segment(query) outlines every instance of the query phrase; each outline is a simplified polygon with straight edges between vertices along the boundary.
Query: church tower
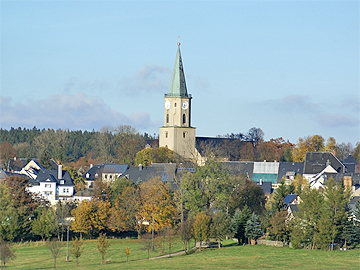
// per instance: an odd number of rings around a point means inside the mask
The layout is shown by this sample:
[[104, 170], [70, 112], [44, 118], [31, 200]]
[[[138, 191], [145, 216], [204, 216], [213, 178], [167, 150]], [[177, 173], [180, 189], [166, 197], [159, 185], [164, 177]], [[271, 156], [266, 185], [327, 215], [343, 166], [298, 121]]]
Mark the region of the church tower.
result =
[[178, 47], [172, 77], [168, 94], [165, 94], [164, 101], [164, 126], [160, 127], [159, 138], [159, 147], [167, 147], [187, 159], [192, 159], [196, 158], [197, 152], [195, 148], [195, 127], [191, 127], [191, 102], [192, 96], [187, 91], [180, 49], [180, 42], [178, 42]]

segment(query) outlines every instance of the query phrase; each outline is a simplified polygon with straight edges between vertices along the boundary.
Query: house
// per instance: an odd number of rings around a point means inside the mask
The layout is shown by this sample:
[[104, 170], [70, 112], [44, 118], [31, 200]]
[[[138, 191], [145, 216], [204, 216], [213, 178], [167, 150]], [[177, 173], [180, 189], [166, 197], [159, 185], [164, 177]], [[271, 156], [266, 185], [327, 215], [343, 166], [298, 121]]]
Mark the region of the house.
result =
[[280, 183], [280, 181], [284, 178], [286, 182], [290, 182], [290, 181], [294, 180], [295, 176], [298, 175], [303, 175], [304, 163], [302, 162], [280, 162], [279, 164], [279, 168], [277, 176], [277, 182]]
[[111, 183], [112, 182], [117, 178], [121, 177], [124, 173], [129, 167], [129, 166], [124, 164], [104, 163], [105, 164], [97, 165], [91, 165], [89, 170], [85, 172], [82, 176], [85, 179], [86, 187], [92, 189], [95, 181], [99, 179], [100, 179], [105, 182]]
[[283, 201], [285, 205], [286, 203], [288, 215], [287, 218], [288, 221], [293, 219], [295, 216], [298, 211], [299, 213], [298, 205], [301, 201], [300, 197], [296, 194], [288, 194]]
[[51, 204], [55, 204], [59, 200], [64, 200], [64, 201], [73, 199], [74, 189], [75, 186], [71, 177], [68, 171], [62, 170], [62, 165], [58, 165], [58, 170], [38, 170], [36, 178], [30, 178], [30, 184], [29, 191], [36, 193], [40, 195], [44, 198], [50, 201]]
[[62, 169], [62, 165], [57, 165], [57, 170], [48, 170], [39, 164], [36, 160], [32, 160], [18, 171], [11, 173], [4, 173], [8, 176], [13, 175], [18, 175], [26, 177], [29, 179], [30, 184], [28, 188], [30, 192], [34, 193], [39, 195], [50, 202], [51, 204], [55, 204], [59, 200], [67, 200], [72, 199], [74, 192], [74, 188], [75, 186], [71, 177], [68, 171]]
[[252, 179], [255, 181], [263, 181], [275, 183], [277, 182], [277, 180], [279, 169], [279, 162], [276, 161], [272, 162], [268, 162], [265, 160], [262, 162], [254, 162], [254, 166], [253, 175]]
[[144, 166], [140, 165], [135, 167], [130, 167], [124, 172], [123, 177], [130, 179], [136, 184], [147, 181], [154, 177], [158, 177], [160, 178], [162, 182], [168, 182], [172, 183], [174, 182], [174, 178], [177, 171], [177, 165], [174, 163], [154, 163], [148, 166]]
[[317, 152], [307, 152], [305, 158], [303, 176], [309, 181], [311, 189], [312, 188], [320, 189], [323, 188], [326, 181], [330, 176], [335, 178], [337, 174], [346, 172], [346, 168], [344, 164], [339, 160], [337, 158], [333, 153]]

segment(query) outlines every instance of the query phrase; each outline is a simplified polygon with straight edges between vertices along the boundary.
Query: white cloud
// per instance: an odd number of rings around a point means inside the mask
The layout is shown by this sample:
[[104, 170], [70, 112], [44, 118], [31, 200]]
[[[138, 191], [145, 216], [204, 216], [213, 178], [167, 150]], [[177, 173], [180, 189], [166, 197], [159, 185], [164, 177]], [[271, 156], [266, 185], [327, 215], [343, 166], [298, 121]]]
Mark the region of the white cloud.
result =
[[107, 106], [100, 97], [89, 96], [84, 93], [79, 92], [74, 94], [51, 95], [44, 99], [38, 100], [29, 100], [25, 102], [18, 102], [13, 104], [11, 98], [4, 97], [0, 97], [0, 125], [2, 128], [19, 127], [25, 127], [30, 128], [34, 126], [40, 128], [83, 129], [90, 130], [94, 129], [97, 130], [104, 126], [130, 125], [138, 129], [147, 129], [154, 125], [151, 120], [149, 114], [140, 112], [127, 115], [114, 110]]
[[129, 95], [133, 95], [142, 94], [145, 92], [158, 92], [165, 93], [169, 83], [170, 79], [171, 73], [170, 69], [154, 65], [143, 65], [140, 69], [136, 71], [133, 75], [128, 77], [124, 77], [119, 83], [119, 87], [122, 93]]

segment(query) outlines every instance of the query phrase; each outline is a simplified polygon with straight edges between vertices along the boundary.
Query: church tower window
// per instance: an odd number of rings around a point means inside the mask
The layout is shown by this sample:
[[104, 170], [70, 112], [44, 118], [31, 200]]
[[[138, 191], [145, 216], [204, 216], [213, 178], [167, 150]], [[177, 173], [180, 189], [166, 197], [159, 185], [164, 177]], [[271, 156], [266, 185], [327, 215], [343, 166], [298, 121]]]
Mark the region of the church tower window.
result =
[[169, 114], [167, 114], [166, 117], [166, 123], [169, 123]]
[[183, 124], [186, 124], [186, 114], [183, 114]]

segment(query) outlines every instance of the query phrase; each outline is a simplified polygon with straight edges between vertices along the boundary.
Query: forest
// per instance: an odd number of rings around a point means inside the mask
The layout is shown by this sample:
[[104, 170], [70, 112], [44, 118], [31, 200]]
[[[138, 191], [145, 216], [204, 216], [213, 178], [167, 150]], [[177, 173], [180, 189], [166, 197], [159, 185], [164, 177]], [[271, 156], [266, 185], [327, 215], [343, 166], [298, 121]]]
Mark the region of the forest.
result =
[[[36, 128], [30, 129], [23, 128], [0, 129], [0, 156], [2, 168], [7, 169], [10, 160], [15, 157], [29, 159], [36, 158], [44, 162], [50, 158], [67, 166], [78, 168], [87, 164], [99, 164], [109, 162], [132, 165], [138, 165], [141, 160], [136, 161], [136, 155], [148, 145], [155, 149], [158, 145], [157, 135], [141, 134], [133, 127], [125, 125], [116, 127], [104, 127], [99, 131], [78, 131], [46, 129], [41, 130]], [[334, 152], [337, 157], [342, 160], [351, 154], [360, 162], [360, 146], [358, 141], [354, 147], [351, 143], [337, 143], [335, 138], [331, 137], [326, 140], [320, 135], [316, 135], [299, 138], [296, 144], [290, 142], [280, 137], [265, 141], [263, 130], [254, 127], [247, 132], [234, 134], [218, 135], [214, 140], [199, 141], [196, 146], [202, 150], [202, 155], [213, 157], [220, 160], [267, 161], [286, 161], [303, 162], [307, 151], [322, 152]], [[161, 153], [155, 153], [152, 157], [152, 162], [161, 162], [165, 160], [172, 162], [179, 162], [179, 157], [174, 154], [171, 158], [164, 159]]]

